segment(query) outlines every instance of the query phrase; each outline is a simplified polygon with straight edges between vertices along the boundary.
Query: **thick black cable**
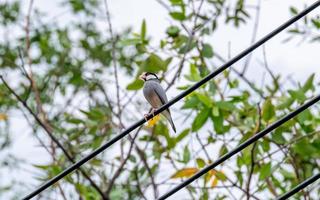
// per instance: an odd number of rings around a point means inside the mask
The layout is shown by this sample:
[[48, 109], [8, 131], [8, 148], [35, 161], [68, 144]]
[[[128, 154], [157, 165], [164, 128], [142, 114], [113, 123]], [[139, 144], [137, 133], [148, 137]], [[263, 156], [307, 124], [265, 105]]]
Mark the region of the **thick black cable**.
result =
[[[173, 99], [168, 102], [155, 111], [155, 115], [160, 113], [186, 96], [219, 74], [244, 57], [263, 44], [288, 27], [300, 19], [320, 5], [320, 0], [315, 3], [283, 24], [248, 48], [243, 51], [235, 57], [233, 58], [216, 70], [208, 75], [204, 78], [186, 90], [181, 93]], [[34, 191], [22, 199], [30, 199], [37, 195], [41, 192], [49, 187], [67, 175], [75, 170], [88, 161], [96, 156], [115, 143], [124, 137], [132, 131], [140, 126], [149, 119], [153, 116], [148, 116], [146, 121], [144, 118], [140, 120], [118, 135], [91, 153], [69, 167], [56, 176], [49, 180]]]
[[309, 185], [313, 183], [319, 179], [320, 177], [320, 173], [317, 174], [311, 177], [299, 184], [295, 187], [289, 191], [277, 198], [276, 200], [285, 200], [292, 196]]
[[262, 131], [256, 134], [255, 135], [244, 142], [237, 147], [226, 154], [225, 154], [213, 163], [205, 167], [191, 177], [175, 187], [165, 194], [159, 198], [159, 200], [163, 200], [169, 197], [192, 182], [199, 178], [203, 175], [208, 172], [234, 155], [238, 153], [247, 147], [266, 135], [275, 129], [291, 119], [317, 102], [320, 100], [320, 95], [318, 95], [310, 100], [306, 103], [296, 109], [275, 122]]

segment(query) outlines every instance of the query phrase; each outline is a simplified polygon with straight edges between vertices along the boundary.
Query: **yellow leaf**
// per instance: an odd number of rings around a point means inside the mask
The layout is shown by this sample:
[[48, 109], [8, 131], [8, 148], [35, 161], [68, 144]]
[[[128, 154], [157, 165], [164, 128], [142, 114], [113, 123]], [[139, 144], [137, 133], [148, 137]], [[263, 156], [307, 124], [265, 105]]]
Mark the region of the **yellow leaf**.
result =
[[197, 168], [183, 168], [185, 169], [178, 170], [175, 174], [171, 176], [172, 179], [179, 178], [186, 178], [190, 177], [199, 171], [198, 170]]
[[206, 174], [205, 179], [205, 183], [208, 183], [211, 179], [211, 178], [215, 176], [215, 172], [216, 173], [214, 169], [212, 170], [211, 170]]
[[213, 169], [208, 172], [213, 176], [216, 174], [216, 170]]
[[211, 187], [214, 188], [218, 183], [218, 178], [213, 178], [213, 180], [211, 184]]
[[0, 113], [0, 121], [4, 121], [8, 119], [8, 116], [6, 114], [2, 113]]
[[151, 119], [148, 121], [147, 127], [152, 127], [153, 126], [159, 121], [160, 117], [161, 116], [157, 115], [155, 116]]

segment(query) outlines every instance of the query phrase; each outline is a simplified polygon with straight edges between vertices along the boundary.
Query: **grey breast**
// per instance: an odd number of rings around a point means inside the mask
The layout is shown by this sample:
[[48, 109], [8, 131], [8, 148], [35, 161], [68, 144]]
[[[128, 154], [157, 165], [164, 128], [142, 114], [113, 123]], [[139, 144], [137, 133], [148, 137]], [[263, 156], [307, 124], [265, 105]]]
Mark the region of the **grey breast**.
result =
[[158, 81], [156, 80], [148, 80], [150, 81], [146, 81], [144, 84], [143, 92], [146, 99], [151, 105], [154, 108], [158, 108], [162, 105], [168, 101], [166, 96], [165, 92]]

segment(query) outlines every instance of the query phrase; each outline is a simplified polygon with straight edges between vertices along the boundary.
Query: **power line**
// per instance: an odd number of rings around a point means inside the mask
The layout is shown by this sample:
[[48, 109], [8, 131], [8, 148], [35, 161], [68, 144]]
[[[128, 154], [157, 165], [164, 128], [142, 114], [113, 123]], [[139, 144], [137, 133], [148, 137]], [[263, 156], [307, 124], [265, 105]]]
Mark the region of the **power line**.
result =
[[244, 142], [237, 147], [221, 157], [213, 163], [204, 168], [191, 177], [172, 189], [168, 192], [159, 198], [159, 200], [163, 200], [169, 197], [192, 182], [199, 178], [203, 175], [208, 172], [234, 155], [238, 153], [247, 147], [266, 135], [275, 129], [291, 119], [317, 102], [320, 100], [320, 94], [309, 101], [283, 117], [272, 124], [265, 129]]
[[281, 196], [276, 199], [277, 200], [285, 200], [287, 199], [298, 192], [306, 187], [311, 184], [318, 180], [320, 177], [320, 173], [317, 174], [309, 178], [298, 185], [291, 190]]
[[[216, 70], [208, 75], [204, 78], [168, 102], [155, 111], [155, 116], [168, 108], [192, 92], [200, 87], [207, 82], [244, 57], [263, 44], [288, 27], [300, 19], [320, 5], [320, 0], [315, 3], [283, 24], [273, 31], [258, 41], [254, 44], [243, 51], [235, 57], [233, 58]], [[124, 137], [132, 131], [142, 125], [143, 123], [152, 118], [152, 116], [148, 116], [146, 121], [144, 118], [140, 120], [118, 135], [97, 149], [69, 167], [56, 176], [49, 180], [34, 191], [22, 199], [30, 199], [37, 195], [41, 192], [49, 187], [67, 175], [75, 170], [88, 161], [96, 156], [115, 143]]]

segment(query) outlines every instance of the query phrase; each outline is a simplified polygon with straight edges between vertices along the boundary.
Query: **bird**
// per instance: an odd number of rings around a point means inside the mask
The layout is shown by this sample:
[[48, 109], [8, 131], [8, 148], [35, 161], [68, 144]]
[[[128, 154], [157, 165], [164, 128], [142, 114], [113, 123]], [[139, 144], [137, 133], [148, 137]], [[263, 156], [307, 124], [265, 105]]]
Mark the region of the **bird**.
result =
[[[168, 101], [165, 91], [160, 84], [160, 81], [158, 77], [155, 73], [149, 72], [143, 72], [139, 77], [143, 82], [144, 80], [143, 93], [145, 98], [149, 103], [152, 107], [152, 109], [150, 113], [145, 115], [145, 119], [148, 115], [152, 114], [154, 117], [154, 114], [155, 110], [159, 108], [163, 105], [167, 103]], [[174, 132], [176, 132], [176, 129], [173, 121], [171, 115], [169, 108], [165, 109], [167, 110], [162, 111], [162, 115], [168, 120]]]

